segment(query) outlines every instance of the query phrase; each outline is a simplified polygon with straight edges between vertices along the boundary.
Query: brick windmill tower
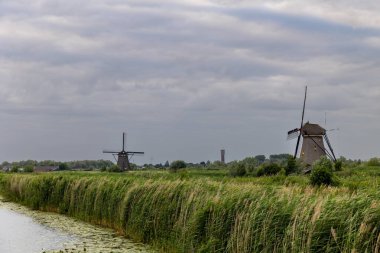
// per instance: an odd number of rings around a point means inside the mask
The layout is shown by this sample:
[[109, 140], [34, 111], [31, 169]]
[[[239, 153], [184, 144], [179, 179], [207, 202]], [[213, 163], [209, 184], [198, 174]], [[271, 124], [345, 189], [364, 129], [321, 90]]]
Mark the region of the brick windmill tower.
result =
[[117, 157], [117, 164], [122, 171], [127, 171], [132, 170], [131, 166], [129, 161], [132, 156], [137, 155], [143, 155], [144, 153], [145, 152], [126, 151], [125, 146], [125, 137], [126, 135], [123, 131], [122, 144], [123, 142], [122, 150], [120, 151], [113, 151], [103, 150], [103, 153], [109, 153], [113, 155], [116, 161], [116, 155]]
[[[300, 156], [301, 161], [308, 167], [309, 167], [317, 160], [322, 156], [328, 156], [331, 160], [336, 161], [336, 158], [325, 129], [317, 124], [313, 124], [308, 122], [304, 124], [303, 122], [304, 120], [305, 109], [307, 93], [307, 85], [305, 88], [305, 94], [300, 128], [296, 128], [288, 132], [288, 140], [292, 139], [297, 138], [297, 142], [294, 157], [295, 158], [297, 157], [301, 136], [303, 140], [302, 145]], [[324, 140], [327, 145], [329, 149], [325, 149]]]

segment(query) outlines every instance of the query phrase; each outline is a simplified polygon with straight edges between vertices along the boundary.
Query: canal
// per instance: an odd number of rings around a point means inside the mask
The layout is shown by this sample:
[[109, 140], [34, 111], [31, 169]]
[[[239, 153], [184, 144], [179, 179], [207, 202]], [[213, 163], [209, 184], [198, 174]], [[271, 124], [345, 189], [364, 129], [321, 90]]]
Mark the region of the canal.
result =
[[133, 242], [123, 237], [116, 235], [114, 231], [96, 226], [65, 216], [59, 214], [35, 211], [14, 203], [6, 202], [0, 197], [0, 252], [15, 253], [40, 253], [44, 252], [48, 253], [71, 252], [75, 253], [80, 252], [101, 253], [136, 253], [150, 253], [154, 252], [148, 246]]

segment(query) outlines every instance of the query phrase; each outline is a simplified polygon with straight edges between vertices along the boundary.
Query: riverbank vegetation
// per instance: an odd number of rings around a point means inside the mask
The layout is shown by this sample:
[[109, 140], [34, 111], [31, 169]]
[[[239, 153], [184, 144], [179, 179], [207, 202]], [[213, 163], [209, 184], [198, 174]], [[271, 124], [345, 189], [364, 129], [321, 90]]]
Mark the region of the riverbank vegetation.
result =
[[112, 228], [135, 240], [150, 244], [164, 252], [380, 252], [380, 190], [379, 185], [380, 167], [362, 164], [351, 168], [346, 167], [334, 174], [339, 178], [339, 187], [311, 187], [308, 176], [290, 175], [281, 172], [273, 176], [253, 177], [255, 176], [231, 177], [228, 168], [217, 170], [195, 169], [182, 169], [175, 173], [167, 171], [137, 171], [125, 173], [87, 172], [58, 172], [42, 174], [4, 174], [0, 175], [2, 194], [6, 197], [35, 209], [58, 212], [72, 216], [88, 222]]

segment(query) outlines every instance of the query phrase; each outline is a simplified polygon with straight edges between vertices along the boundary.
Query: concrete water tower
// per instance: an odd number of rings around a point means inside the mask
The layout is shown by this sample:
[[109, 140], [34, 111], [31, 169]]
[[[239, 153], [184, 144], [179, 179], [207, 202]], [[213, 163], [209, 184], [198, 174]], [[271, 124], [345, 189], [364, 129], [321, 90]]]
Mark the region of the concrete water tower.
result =
[[220, 151], [221, 155], [221, 161], [224, 165], [225, 161], [225, 149], [223, 149]]

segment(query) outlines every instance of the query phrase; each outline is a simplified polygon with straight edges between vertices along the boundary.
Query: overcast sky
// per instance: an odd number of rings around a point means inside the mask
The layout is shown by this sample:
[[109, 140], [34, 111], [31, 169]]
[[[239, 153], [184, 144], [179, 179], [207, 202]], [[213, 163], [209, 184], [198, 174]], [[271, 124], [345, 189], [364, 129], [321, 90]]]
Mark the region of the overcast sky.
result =
[[128, 150], [147, 152], [143, 156], [132, 159], [139, 164], [148, 162], [156, 163], [181, 159], [191, 162], [219, 159], [219, 149], [225, 148], [228, 161], [259, 154], [294, 153], [295, 141], [286, 141], [286, 132], [300, 125], [304, 87], [308, 84], [309, 90], [305, 119], [325, 126], [325, 112], [327, 116], [327, 129], [339, 129], [328, 133], [337, 154], [345, 157], [366, 159], [380, 154], [380, 21], [380, 1], [325, 1], [165, 0], [91, 0], [0, 0], [0, 162], [27, 159], [45, 160], [113, 159], [110, 155], [102, 154], [102, 149], [121, 149], [121, 132], [128, 131]]

